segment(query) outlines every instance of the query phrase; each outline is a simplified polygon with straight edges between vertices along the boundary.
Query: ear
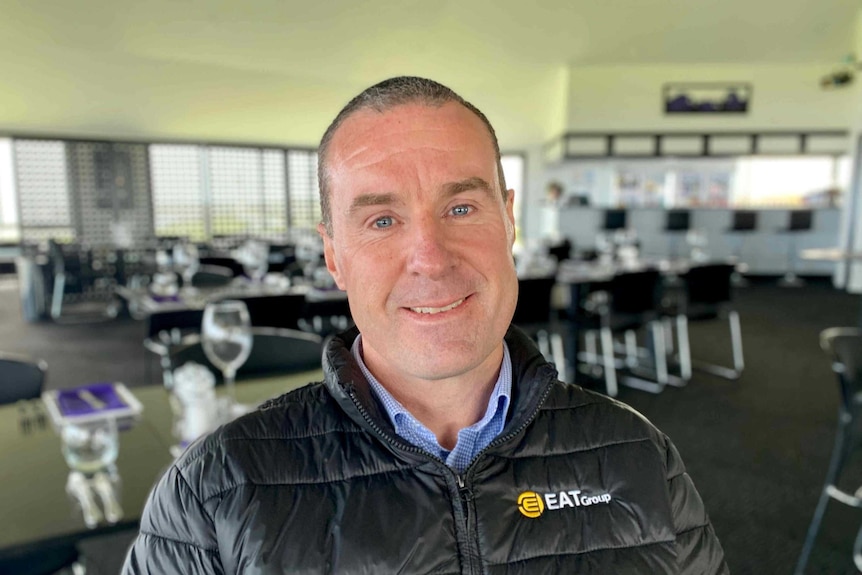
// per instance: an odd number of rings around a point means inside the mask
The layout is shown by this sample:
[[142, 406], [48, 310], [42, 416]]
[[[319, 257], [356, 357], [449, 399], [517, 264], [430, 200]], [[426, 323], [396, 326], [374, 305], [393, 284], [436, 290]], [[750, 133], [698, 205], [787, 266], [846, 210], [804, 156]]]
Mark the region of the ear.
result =
[[506, 205], [505, 208], [508, 225], [510, 232], [510, 236], [509, 240], [510, 246], [510, 250], [513, 246], [516, 238], [516, 230], [514, 212], [514, 198], [515, 192], [512, 188], [507, 191]]
[[334, 244], [334, 240], [327, 232], [323, 223], [319, 223], [317, 228], [318, 232], [322, 239], [324, 248], [324, 257], [326, 266], [336, 283], [339, 289], [346, 291], [346, 288], [338, 270], [335, 254]]

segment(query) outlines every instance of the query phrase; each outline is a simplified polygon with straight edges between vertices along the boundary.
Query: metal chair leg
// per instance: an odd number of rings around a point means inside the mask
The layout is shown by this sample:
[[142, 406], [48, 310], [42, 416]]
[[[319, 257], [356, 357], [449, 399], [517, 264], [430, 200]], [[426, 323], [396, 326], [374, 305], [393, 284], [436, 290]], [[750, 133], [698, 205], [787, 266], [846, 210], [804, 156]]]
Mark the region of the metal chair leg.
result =
[[651, 324], [652, 335], [653, 342], [654, 360], [656, 368], [657, 382], [663, 386], [668, 383], [668, 379], [667, 356], [665, 344], [665, 335], [661, 322], [656, 321]]
[[618, 389], [616, 375], [616, 368], [614, 358], [613, 343], [613, 339], [611, 330], [607, 328], [603, 328], [600, 333], [602, 348], [604, 378], [605, 378], [607, 394], [611, 397], [616, 397], [618, 393]]
[[738, 313], [734, 310], [730, 310], [728, 316], [732, 348], [733, 362], [733, 368], [696, 361], [692, 361], [693, 366], [701, 371], [705, 371], [726, 379], [733, 380], [739, 379], [744, 368], [744, 364], [742, 342], [740, 322]]
[[550, 352], [548, 334], [545, 330], [539, 330], [536, 334], [536, 338], [539, 349], [542, 354], [546, 359], [550, 357]]
[[685, 315], [680, 314], [676, 316], [677, 332], [679, 354], [680, 370], [680, 376], [685, 380], [690, 380], [692, 376], [691, 356], [690, 349], [690, 343], [688, 331], [688, 321]]
[[738, 313], [734, 310], [729, 312], [729, 321], [730, 325], [733, 351], [734, 368], [739, 375], [744, 368], [743, 352], [741, 330], [740, 322]]
[[[817, 503], [812, 520], [807, 531], [806, 537], [793, 575], [803, 575], [816, 539], [828, 503], [831, 497], [829, 488], [835, 484], [842, 469], [847, 456], [845, 450], [846, 436], [853, 417], [843, 409], [839, 414], [839, 425], [836, 435], [835, 442], [823, 488]], [[854, 561], [856, 556], [854, 551]]]
[[628, 330], [624, 333], [625, 341], [625, 345], [626, 363], [627, 367], [635, 367], [638, 363], [638, 359], [637, 340], [635, 332], [632, 330]]
[[552, 333], [550, 337], [551, 353], [554, 362], [557, 368], [559, 379], [564, 382], [568, 382], [564, 350], [563, 339], [559, 333]]
[[61, 316], [64, 291], [65, 291], [65, 274], [61, 273], [55, 276], [51, 308], [51, 317], [56, 320]]

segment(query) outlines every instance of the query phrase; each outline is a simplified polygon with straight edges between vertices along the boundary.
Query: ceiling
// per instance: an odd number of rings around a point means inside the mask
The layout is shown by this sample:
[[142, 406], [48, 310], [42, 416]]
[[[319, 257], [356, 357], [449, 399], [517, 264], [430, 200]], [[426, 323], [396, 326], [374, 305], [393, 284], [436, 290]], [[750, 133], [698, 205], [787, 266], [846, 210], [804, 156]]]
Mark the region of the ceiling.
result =
[[565, 124], [568, 66], [756, 64], [814, 64], [825, 73], [854, 49], [861, 0], [369, 0], [78, 0], [0, 0], [0, 128], [10, 133], [88, 134], [314, 144], [339, 106], [359, 90], [380, 79], [397, 74], [416, 74], [438, 79], [482, 104], [508, 145], [545, 141]]
[[397, 68], [409, 62], [439, 61], [457, 65], [459, 60], [475, 63], [497, 60], [532, 65], [597, 64], [804, 62], [835, 62], [853, 49], [858, 0], [567, 0], [472, 0], [450, 1], [408, 0], [307, 0], [303, 2], [279, 0], [149, 0], [145, 2], [109, 0], [19, 2], [0, 0], [8, 25], [25, 35], [67, 50], [133, 55], [157, 60], [180, 61], [317, 76], [354, 77], [379, 67]]

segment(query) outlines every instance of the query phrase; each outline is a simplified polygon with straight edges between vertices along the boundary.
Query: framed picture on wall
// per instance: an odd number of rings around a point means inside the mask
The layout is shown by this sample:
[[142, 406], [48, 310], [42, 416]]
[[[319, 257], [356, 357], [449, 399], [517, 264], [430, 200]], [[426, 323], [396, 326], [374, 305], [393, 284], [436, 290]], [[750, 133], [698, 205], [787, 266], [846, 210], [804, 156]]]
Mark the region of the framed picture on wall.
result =
[[729, 83], [666, 83], [663, 87], [663, 105], [665, 114], [718, 113], [732, 113], [743, 114], [748, 112], [751, 101], [753, 89], [751, 84], [743, 82]]

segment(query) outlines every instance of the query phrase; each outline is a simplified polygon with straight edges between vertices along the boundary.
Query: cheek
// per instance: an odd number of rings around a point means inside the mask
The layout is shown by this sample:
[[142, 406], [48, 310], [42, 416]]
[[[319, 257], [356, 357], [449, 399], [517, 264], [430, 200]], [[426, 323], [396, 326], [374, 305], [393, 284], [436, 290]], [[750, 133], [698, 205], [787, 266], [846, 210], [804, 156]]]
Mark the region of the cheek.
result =
[[357, 304], [361, 305], [379, 298], [385, 289], [394, 268], [395, 257], [382, 257], [371, 248], [343, 252], [338, 259], [343, 287]]

